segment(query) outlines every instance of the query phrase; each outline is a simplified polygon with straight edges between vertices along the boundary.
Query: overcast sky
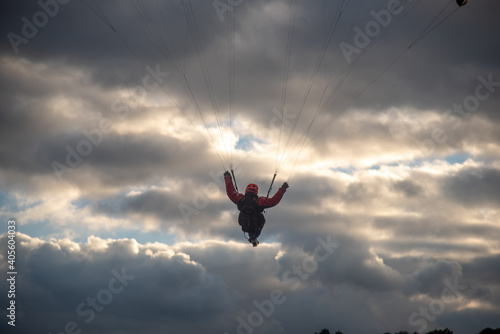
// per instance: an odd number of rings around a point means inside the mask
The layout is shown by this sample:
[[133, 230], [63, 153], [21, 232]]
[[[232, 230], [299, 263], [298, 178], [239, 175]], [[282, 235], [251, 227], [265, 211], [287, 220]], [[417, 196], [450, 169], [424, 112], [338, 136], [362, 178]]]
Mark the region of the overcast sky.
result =
[[[406, 331], [424, 333], [437, 328], [450, 328], [457, 334], [475, 334], [485, 327], [500, 328], [500, 20], [500, 1], [472, 0], [460, 8], [452, 0], [212, 1], [68, 1], [3, 1], [1, 12], [0, 73], [0, 166], [1, 272], [7, 273], [7, 221], [13, 217], [17, 223], [16, 329], [18, 333], [78, 333], [270, 333], [311, 334], [324, 328], [354, 334]], [[237, 208], [226, 196], [221, 174], [232, 166], [240, 190], [252, 181], [260, 186], [260, 195], [266, 195], [274, 172], [278, 171], [272, 194], [286, 181], [291, 185], [278, 206], [268, 210], [259, 247], [249, 245], [237, 223]], [[2, 305], [7, 305], [7, 281], [1, 280]], [[7, 323], [3, 307], [2, 332], [14, 330]]]

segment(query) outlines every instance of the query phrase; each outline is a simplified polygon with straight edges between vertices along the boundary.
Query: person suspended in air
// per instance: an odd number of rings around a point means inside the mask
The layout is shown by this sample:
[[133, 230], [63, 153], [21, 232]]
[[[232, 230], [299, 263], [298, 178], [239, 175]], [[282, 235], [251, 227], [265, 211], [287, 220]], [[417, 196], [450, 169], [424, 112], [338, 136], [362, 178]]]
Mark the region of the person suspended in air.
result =
[[263, 213], [265, 209], [275, 206], [280, 202], [288, 186], [287, 182], [283, 183], [283, 184], [273, 197], [258, 196], [258, 186], [252, 183], [247, 186], [244, 194], [239, 193], [235, 188], [230, 174], [227, 170], [224, 174], [227, 195], [232, 202], [236, 204], [239, 211], [238, 222], [244, 233], [248, 233], [248, 240], [255, 248], [259, 243], [258, 238], [266, 221]]

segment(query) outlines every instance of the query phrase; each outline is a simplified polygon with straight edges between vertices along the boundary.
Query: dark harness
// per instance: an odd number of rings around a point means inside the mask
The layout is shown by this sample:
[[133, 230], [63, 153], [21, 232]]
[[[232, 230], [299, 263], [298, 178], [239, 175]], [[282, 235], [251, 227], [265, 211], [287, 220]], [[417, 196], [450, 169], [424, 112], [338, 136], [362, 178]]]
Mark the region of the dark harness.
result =
[[259, 197], [255, 194], [251, 193], [246, 193], [242, 198], [237, 204], [238, 209], [240, 212], [238, 219], [238, 222], [244, 232], [248, 233], [251, 238], [256, 238], [259, 236], [262, 229], [265, 223], [265, 218], [263, 214], [264, 208], [258, 205], [257, 201]]

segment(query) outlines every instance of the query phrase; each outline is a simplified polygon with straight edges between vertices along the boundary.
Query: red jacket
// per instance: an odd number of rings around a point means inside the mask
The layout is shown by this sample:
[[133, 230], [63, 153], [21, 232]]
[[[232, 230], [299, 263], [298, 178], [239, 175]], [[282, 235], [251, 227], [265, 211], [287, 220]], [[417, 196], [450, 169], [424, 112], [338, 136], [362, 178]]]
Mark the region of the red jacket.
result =
[[[274, 206], [278, 204], [281, 200], [283, 196], [287, 189], [281, 187], [272, 198], [265, 197], [259, 195], [257, 203], [258, 205], [264, 208], [269, 208]], [[227, 175], [225, 177], [226, 191], [229, 198], [233, 203], [237, 204], [241, 199], [244, 195], [236, 191], [233, 184], [231, 176]]]

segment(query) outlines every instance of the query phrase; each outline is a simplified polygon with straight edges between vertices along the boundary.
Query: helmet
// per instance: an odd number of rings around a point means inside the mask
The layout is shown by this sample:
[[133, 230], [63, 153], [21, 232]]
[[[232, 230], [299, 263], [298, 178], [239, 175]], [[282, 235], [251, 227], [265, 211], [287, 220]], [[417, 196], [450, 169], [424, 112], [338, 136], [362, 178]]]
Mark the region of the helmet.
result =
[[250, 183], [252, 184], [248, 184], [247, 188], [246, 186], [246, 191], [245, 191], [246, 193], [251, 192], [257, 194], [258, 192], [258, 186], [256, 184]]

